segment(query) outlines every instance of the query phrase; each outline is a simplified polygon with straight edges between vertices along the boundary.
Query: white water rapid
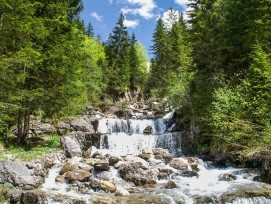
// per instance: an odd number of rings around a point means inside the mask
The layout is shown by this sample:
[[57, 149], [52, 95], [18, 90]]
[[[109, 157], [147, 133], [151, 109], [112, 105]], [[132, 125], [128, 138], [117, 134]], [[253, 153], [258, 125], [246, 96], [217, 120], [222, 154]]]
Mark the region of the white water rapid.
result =
[[[129, 120], [108, 118], [100, 120], [98, 129], [103, 135], [101, 139], [100, 148], [109, 152], [122, 156], [131, 154], [136, 155], [140, 153], [144, 148], [153, 148], [158, 147], [168, 149], [170, 153], [176, 156], [181, 154], [181, 150], [180, 146], [181, 142], [181, 132], [177, 132], [173, 133], [169, 132], [170, 129], [173, 125], [169, 123], [170, 119], [172, 118], [173, 112], [168, 114], [162, 119], [151, 120], [143, 119], [144, 120], [127, 119]], [[148, 134], [144, 134], [144, 130], [149, 129], [150, 132]], [[168, 128], [168, 124], [170, 127]]]
[[[58, 183], [54, 180], [59, 173], [59, 168], [51, 169], [49, 174], [41, 190], [49, 194], [46, 199], [41, 202], [50, 204], [63, 203], [84, 203], [89, 204], [93, 203], [148, 204], [209, 204], [213, 203], [224, 204], [271, 204], [271, 185], [265, 184], [260, 182], [254, 181], [255, 176], [259, 172], [254, 169], [228, 168], [215, 168], [197, 158], [198, 164], [194, 171], [191, 164], [186, 171], [172, 168], [169, 164], [166, 164], [153, 158], [146, 161], [138, 158], [132, 162], [137, 163], [143, 163], [146, 168], [155, 168], [163, 163], [166, 170], [171, 172], [170, 175], [163, 178], [157, 179], [157, 183], [151, 187], [136, 186], [129, 190], [133, 191], [128, 197], [119, 197], [114, 195], [114, 193], [106, 193], [100, 190], [96, 191], [89, 187], [89, 181], [85, 183], [77, 182], [69, 184], [65, 182], [63, 183]], [[188, 158], [181, 157], [181, 132], [170, 132], [174, 125], [171, 121], [174, 113], [169, 113], [164, 118], [153, 120], [140, 120], [130, 119], [126, 120], [122, 119], [105, 118], [100, 120], [98, 130], [102, 134], [101, 139], [100, 147], [102, 154], [120, 155], [123, 160], [119, 161], [124, 163], [135, 156], [126, 156], [129, 155], [139, 155], [144, 148], [161, 148], [168, 149], [173, 156], [182, 161], [188, 163]], [[111, 174], [109, 181], [124, 188], [127, 183], [120, 176], [119, 167], [111, 165], [107, 173]], [[165, 187], [169, 180], [173, 181], [176, 185], [175, 188], [171, 189]], [[224, 175], [231, 175], [234, 179], [227, 180], [220, 179]], [[95, 176], [101, 171], [92, 171], [92, 177], [99, 178]], [[59, 200], [53, 199], [53, 194]], [[80, 202], [73, 201], [72, 199], [80, 200]], [[189, 175], [192, 171], [193, 175]]]

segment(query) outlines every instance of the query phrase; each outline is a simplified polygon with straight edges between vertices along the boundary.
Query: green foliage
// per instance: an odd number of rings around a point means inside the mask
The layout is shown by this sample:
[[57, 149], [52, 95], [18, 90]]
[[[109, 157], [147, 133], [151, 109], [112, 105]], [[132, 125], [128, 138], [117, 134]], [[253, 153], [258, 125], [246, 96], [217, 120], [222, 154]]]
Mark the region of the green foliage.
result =
[[171, 9], [169, 12], [171, 18], [167, 20], [169, 24], [166, 27], [161, 19], [158, 20], [153, 39], [154, 44], [152, 48], [154, 56], [152, 60], [149, 83], [149, 88], [151, 89], [152, 97], [156, 97], [165, 98], [168, 104], [174, 106], [174, 108], [179, 108], [179, 107], [188, 105], [190, 100], [189, 94], [190, 90], [190, 83], [194, 76], [195, 72], [194, 70], [193, 59], [191, 55], [192, 51], [191, 45], [187, 37], [188, 36], [186, 25], [182, 17], [181, 16], [177, 22], [176, 19], [175, 12]]
[[130, 65], [129, 67], [130, 59], [129, 55], [130, 49], [130, 44], [129, 42], [130, 38], [127, 29], [124, 24], [124, 15], [121, 13], [119, 18], [117, 24], [113, 30], [113, 35], [110, 35], [106, 44], [106, 52], [108, 63], [108, 68], [106, 71], [106, 75], [108, 83], [108, 93], [112, 96], [117, 96], [129, 90], [130, 80]]
[[[18, 134], [18, 142], [25, 143], [28, 134], [30, 114], [38, 110], [44, 113], [44, 117], [52, 117], [67, 107], [69, 107], [75, 98], [82, 99], [81, 94], [85, 90], [85, 86], [81, 80], [83, 73], [82, 43], [84, 37], [81, 23], [78, 19], [79, 12], [82, 8], [81, 0], [50, 2], [25, 0], [27, 1], [5, 1], [0, 3], [1, 13], [0, 17], [1, 21], [0, 43], [1, 47], [0, 54], [0, 68], [1, 78], [0, 82], [1, 112], [1, 122], [6, 131], [10, 124], [17, 120]], [[13, 108], [7, 111], [7, 106]], [[77, 104], [84, 104], [79, 100]]]
[[131, 45], [130, 54], [130, 70], [131, 68], [130, 75], [130, 86], [131, 90], [133, 90], [137, 88], [140, 88], [142, 91], [145, 87], [148, 74], [147, 71], [147, 58], [145, 50], [145, 48], [141, 43], [137, 42]]
[[214, 1], [205, 0], [203, 1], [191, 1], [190, 5], [193, 9], [190, 13], [188, 36], [192, 45], [192, 54], [196, 67], [196, 72], [190, 86], [190, 118], [197, 121], [200, 125], [201, 133], [199, 140], [199, 144], [205, 147], [212, 146], [212, 151], [217, 152], [246, 151], [254, 146], [265, 148], [266, 144], [270, 137], [270, 77], [270, 28], [270, 1], [249, 0], [247, 1], [222, 1], [218, 0]]
[[134, 32], [131, 38], [129, 35], [127, 29], [124, 25], [124, 17], [122, 13], [121, 13], [117, 23], [113, 30], [113, 34], [110, 34], [107, 42], [105, 48], [106, 54], [107, 64], [104, 68], [104, 80], [107, 84], [106, 92], [114, 99], [116, 99], [127, 91], [132, 90], [139, 88], [143, 89], [144, 88], [147, 76], [147, 57], [143, 45], [137, 42]]
[[0, 159], [8, 159], [25, 161], [29, 161], [31, 160], [40, 158], [43, 154], [46, 154], [54, 152], [61, 150], [60, 141], [60, 137], [57, 135], [44, 135], [42, 136], [30, 138], [27, 145], [14, 145], [14, 141], [12, 140], [11, 139], [7, 145], [7, 148], [0, 152]]
[[83, 77], [86, 88], [86, 96], [88, 97], [88, 101], [93, 104], [98, 104], [107, 87], [107, 83], [105, 74], [104, 69], [107, 65], [106, 56], [104, 47], [100, 42], [95, 40], [95, 39], [91, 37], [89, 38], [85, 38], [84, 42], [83, 51], [83, 64], [84, 68], [83, 73], [84, 71]]
[[150, 76], [148, 84], [150, 90], [151, 90], [152, 94], [157, 96], [158, 97], [164, 97], [168, 84], [169, 76], [168, 64], [168, 59], [170, 52], [168, 44], [168, 40], [167, 31], [161, 18], [157, 21], [157, 23], [153, 36], [153, 45], [151, 49], [152, 49], [154, 56], [154, 57], [151, 62]]
[[[213, 139], [213, 148], [220, 148], [214, 150], [218, 151], [220, 149], [224, 149], [230, 146], [237, 147], [239, 151], [246, 146], [251, 136], [255, 132], [256, 126], [249, 121], [244, 119], [246, 113], [247, 103], [245, 97], [242, 93], [241, 87], [230, 87], [228, 84], [223, 87], [219, 88], [214, 91], [213, 101], [209, 108], [209, 124], [211, 127], [211, 132]], [[256, 137], [256, 135], [253, 136]]]

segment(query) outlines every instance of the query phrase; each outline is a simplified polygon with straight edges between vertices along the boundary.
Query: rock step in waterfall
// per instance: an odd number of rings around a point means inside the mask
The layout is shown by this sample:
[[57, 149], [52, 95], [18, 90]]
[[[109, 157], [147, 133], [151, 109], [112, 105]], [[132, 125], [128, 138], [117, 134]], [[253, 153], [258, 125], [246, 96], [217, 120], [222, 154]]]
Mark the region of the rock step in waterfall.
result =
[[181, 149], [180, 147], [181, 143], [181, 132], [170, 132], [174, 124], [172, 124], [171, 120], [174, 112], [171, 112], [163, 118], [157, 119], [145, 119], [141, 120], [131, 119], [124, 119], [106, 118], [99, 121], [98, 131], [103, 134], [101, 138], [100, 148], [112, 153], [122, 155], [126, 155], [130, 154], [135, 155], [139, 154], [142, 150], [142, 149], [150, 147], [151, 148], [158, 147], [168, 149], [174, 156], [181, 155]]
[[160, 147], [168, 149], [175, 155], [181, 153], [180, 146], [181, 133], [178, 132], [174, 133], [170, 133], [167, 127], [168, 119], [146, 120], [147, 119], [142, 120], [128, 119], [130, 120], [118, 119], [103, 119], [99, 122], [99, 126], [98, 130], [103, 134], [100, 145], [101, 149], [106, 149], [110, 152], [121, 155], [125, 155], [132, 154], [134, 155], [139, 154], [142, 149], [149, 147]]

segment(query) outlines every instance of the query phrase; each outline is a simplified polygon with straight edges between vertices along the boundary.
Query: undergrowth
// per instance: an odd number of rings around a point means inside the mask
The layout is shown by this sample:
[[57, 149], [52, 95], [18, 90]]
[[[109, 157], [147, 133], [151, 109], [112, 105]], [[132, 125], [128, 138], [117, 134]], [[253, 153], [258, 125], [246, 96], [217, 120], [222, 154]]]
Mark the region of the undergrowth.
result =
[[28, 161], [39, 158], [40, 157], [44, 154], [55, 152], [60, 150], [61, 148], [60, 141], [60, 137], [57, 135], [41, 135], [43, 136], [32, 137], [34, 138], [29, 138], [26, 145], [18, 145], [16, 142], [15, 137], [14, 139], [10, 139], [7, 144], [0, 143], [0, 147], [3, 151], [0, 151], [0, 159], [7, 160], [17, 160]]

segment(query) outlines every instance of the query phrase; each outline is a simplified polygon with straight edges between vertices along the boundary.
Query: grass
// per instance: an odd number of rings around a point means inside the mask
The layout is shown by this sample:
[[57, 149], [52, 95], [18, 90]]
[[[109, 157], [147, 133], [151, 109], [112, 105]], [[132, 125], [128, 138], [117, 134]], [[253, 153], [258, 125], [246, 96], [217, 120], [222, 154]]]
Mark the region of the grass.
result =
[[28, 139], [27, 144], [28, 145], [25, 145], [21, 146], [16, 143], [15, 139], [10, 140], [5, 146], [0, 144], [0, 149], [3, 149], [0, 153], [0, 159], [7, 160], [13, 160], [28, 161], [40, 158], [43, 154], [45, 154], [55, 152], [61, 150], [60, 139], [61, 138], [57, 135], [44, 135], [36, 137], [35, 137]]
[[9, 189], [10, 191], [12, 187], [7, 187], [2, 184], [0, 184], [0, 203], [4, 202], [5, 200], [6, 202], [6, 194], [7, 196]]

